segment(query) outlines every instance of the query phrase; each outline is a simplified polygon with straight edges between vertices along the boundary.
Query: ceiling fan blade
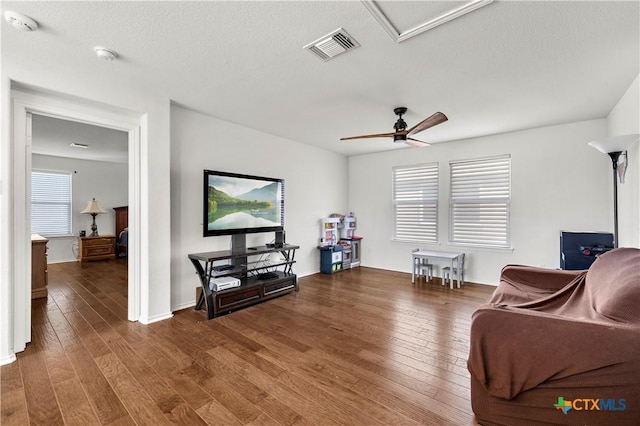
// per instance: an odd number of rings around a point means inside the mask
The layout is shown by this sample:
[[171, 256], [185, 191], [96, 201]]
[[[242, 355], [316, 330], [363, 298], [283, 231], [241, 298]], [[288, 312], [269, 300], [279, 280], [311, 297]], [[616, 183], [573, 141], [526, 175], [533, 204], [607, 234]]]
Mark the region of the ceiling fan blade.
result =
[[437, 112], [432, 115], [421, 122], [417, 124], [413, 127], [407, 132], [408, 135], [415, 134], [422, 131], [434, 126], [443, 123], [449, 119], [441, 112]]
[[407, 139], [405, 142], [409, 145], [413, 147], [423, 147], [430, 146], [431, 144], [427, 142], [421, 141], [413, 138], [407, 137]]
[[392, 137], [397, 133], [395, 132], [391, 132], [393, 133], [374, 134], [357, 136], [341, 138], [340, 140], [350, 140], [354, 139], [371, 138], [388, 137]]

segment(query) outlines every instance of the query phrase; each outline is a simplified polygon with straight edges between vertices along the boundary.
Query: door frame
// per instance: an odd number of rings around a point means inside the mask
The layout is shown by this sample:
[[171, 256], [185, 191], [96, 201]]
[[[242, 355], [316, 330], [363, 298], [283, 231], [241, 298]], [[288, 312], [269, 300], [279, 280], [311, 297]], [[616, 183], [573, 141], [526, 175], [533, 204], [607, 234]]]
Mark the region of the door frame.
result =
[[13, 258], [12, 262], [13, 278], [11, 283], [13, 296], [12, 320], [13, 324], [13, 354], [22, 351], [31, 340], [31, 244], [30, 213], [31, 141], [31, 121], [29, 115], [34, 114], [73, 121], [128, 132], [128, 197], [129, 209], [128, 320], [139, 321], [141, 313], [141, 298], [143, 283], [141, 269], [141, 212], [145, 202], [141, 196], [142, 138], [148, 135], [148, 123], [146, 115], [97, 104], [87, 101], [42, 94], [14, 88], [11, 92], [13, 107], [12, 125], [13, 153], [13, 187], [12, 236]]

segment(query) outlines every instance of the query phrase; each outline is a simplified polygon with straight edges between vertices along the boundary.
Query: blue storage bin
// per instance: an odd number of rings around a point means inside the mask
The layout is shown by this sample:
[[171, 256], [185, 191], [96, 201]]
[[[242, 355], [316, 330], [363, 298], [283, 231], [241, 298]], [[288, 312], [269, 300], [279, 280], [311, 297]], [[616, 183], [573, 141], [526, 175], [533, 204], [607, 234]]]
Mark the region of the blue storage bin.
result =
[[320, 272], [330, 274], [337, 272], [342, 271], [343, 267], [343, 247], [339, 245], [320, 247], [318, 248], [321, 250], [320, 263]]

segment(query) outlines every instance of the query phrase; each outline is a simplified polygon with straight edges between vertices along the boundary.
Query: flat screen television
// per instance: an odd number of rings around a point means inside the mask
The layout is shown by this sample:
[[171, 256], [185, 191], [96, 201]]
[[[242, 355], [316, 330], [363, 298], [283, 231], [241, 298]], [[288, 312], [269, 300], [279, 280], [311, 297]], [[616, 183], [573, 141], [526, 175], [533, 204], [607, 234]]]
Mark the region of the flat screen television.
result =
[[280, 231], [284, 230], [284, 179], [246, 175], [219, 171], [204, 170], [203, 215], [203, 237]]

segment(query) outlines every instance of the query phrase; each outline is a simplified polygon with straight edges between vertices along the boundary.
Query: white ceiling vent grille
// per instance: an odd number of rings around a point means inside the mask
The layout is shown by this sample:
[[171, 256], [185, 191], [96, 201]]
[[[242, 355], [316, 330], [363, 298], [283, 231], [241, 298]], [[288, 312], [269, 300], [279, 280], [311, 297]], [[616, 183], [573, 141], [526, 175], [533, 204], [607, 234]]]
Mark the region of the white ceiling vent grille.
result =
[[354, 49], [361, 45], [356, 41], [343, 29], [340, 28], [303, 47], [304, 48], [310, 51], [324, 61], [327, 61], [341, 54]]

